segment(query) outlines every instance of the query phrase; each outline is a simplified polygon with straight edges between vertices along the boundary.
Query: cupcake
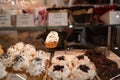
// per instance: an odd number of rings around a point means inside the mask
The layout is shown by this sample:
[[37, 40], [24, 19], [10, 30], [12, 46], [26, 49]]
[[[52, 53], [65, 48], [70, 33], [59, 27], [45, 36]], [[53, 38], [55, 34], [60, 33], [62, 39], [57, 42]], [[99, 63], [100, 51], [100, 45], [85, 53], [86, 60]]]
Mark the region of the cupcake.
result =
[[28, 80], [35, 80], [39, 79], [42, 80], [46, 80], [47, 74], [47, 70], [49, 65], [48, 62], [50, 61], [43, 57], [38, 57], [40, 56], [36, 57], [29, 61], [29, 67], [26, 71], [29, 75]]
[[29, 63], [29, 67], [27, 71], [31, 76], [36, 76], [42, 74], [44, 71], [45, 73], [45, 65], [46, 67], [45, 62], [45, 61], [41, 59], [43, 58], [36, 57], [37, 58], [33, 58]]
[[78, 55], [74, 56], [74, 57], [72, 61], [73, 66], [77, 65], [78, 64], [87, 64], [91, 61], [90, 60], [87, 56], [83, 55]]
[[13, 59], [13, 63], [12, 68], [16, 71], [22, 71], [26, 70], [29, 66], [29, 62], [27, 58], [24, 56], [19, 55], [15, 56], [15, 58]]
[[85, 64], [80, 64], [82, 63], [78, 64], [72, 69], [72, 78], [70, 79], [75, 80], [94, 80], [96, 78], [97, 72], [96, 74], [96, 69], [93, 63]]
[[70, 77], [71, 72], [67, 65], [61, 64], [52, 64], [48, 70], [48, 76], [49, 76], [51, 80], [69, 80], [69, 75]]
[[55, 48], [57, 46], [59, 39], [58, 33], [55, 31], [51, 31], [47, 36], [45, 42], [45, 46], [48, 48]]
[[40, 80], [44, 80], [44, 78], [45, 80], [44, 75], [46, 75], [46, 70], [48, 66], [49, 60], [49, 59], [45, 52], [41, 50], [36, 51], [36, 49], [33, 45], [29, 44], [24, 44], [23, 42], [20, 42], [16, 43], [16, 44], [9, 47], [6, 54], [1, 54], [0, 57], [0, 62], [4, 64], [7, 68], [6, 69], [7, 72], [12, 73], [19, 74], [23, 73], [21, 74], [26, 74], [27, 78], [27, 80], [37, 80], [35, 79], [40, 78]]

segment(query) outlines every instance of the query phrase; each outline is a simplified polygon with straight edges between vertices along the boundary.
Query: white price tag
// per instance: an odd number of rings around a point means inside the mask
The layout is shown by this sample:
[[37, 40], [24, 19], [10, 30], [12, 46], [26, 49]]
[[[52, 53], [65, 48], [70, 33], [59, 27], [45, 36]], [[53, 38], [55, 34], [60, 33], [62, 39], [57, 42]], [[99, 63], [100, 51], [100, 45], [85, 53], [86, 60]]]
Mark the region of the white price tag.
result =
[[11, 15], [9, 14], [0, 14], [0, 27], [10, 27], [11, 25]]
[[17, 27], [30, 27], [34, 26], [34, 14], [18, 14], [17, 17]]
[[24, 74], [17, 74], [9, 73], [7, 76], [7, 80], [27, 80], [27, 76]]
[[51, 26], [67, 26], [68, 24], [68, 13], [49, 13], [48, 16], [48, 25]]

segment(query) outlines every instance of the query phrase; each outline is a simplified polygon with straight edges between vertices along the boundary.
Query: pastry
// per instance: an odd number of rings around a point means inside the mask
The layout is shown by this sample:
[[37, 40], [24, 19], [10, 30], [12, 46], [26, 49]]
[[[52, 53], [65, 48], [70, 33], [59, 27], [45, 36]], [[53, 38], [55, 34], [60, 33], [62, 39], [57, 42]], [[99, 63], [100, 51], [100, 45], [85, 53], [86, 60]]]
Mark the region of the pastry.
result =
[[48, 48], [55, 48], [57, 46], [59, 39], [58, 33], [55, 31], [51, 31], [47, 36], [46, 40], [45, 41], [45, 46]]
[[18, 55], [16, 55], [13, 60], [12, 62], [13, 62], [12, 66], [13, 70], [17, 71], [21, 71], [25, 70], [29, 67], [29, 63], [28, 59], [24, 56]]
[[73, 66], [77, 65], [78, 64], [89, 64], [90, 62], [90, 60], [87, 56], [83, 55], [79, 54], [81, 55], [78, 55], [74, 56], [73, 61], [72, 59]]
[[33, 45], [29, 44], [24, 44], [23, 42], [20, 42], [16, 43], [16, 44], [9, 47], [7, 51], [8, 52], [0, 55], [0, 62], [5, 65], [7, 73], [8, 72], [9, 72], [20, 74], [18, 73], [26, 74], [27, 76], [27, 80], [37, 80], [35, 79], [40, 78], [40, 80], [42, 80], [46, 78], [44, 77], [46, 73], [47, 67], [49, 65], [48, 62], [49, 64], [49, 59], [44, 51], [40, 50], [37, 51], [35, 47]]
[[72, 76], [73, 74], [72, 80], [95, 80], [93, 79], [97, 76], [96, 69], [93, 63], [85, 64], [79, 63], [81, 64], [77, 64], [72, 70]]
[[44, 71], [45, 73], [45, 62], [46, 61], [42, 60], [42, 58], [37, 57], [35, 58], [34, 58], [30, 61], [28, 70], [26, 71], [32, 76], [36, 76], [43, 73]]
[[48, 75], [51, 79], [52, 80], [69, 80], [69, 75], [70, 77], [71, 72], [67, 65], [61, 64], [52, 64], [48, 70]]
[[[96, 76], [97, 76], [96, 68], [94, 64], [94, 63], [91, 62], [89, 58], [85, 55], [81, 54], [77, 55], [67, 55], [64, 54], [60, 55], [55, 55], [52, 59], [52, 63], [49, 69], [48, 70], [48, 75], [50, 78], [50, 80], [62, 80], [60, 79], [65, 80], [98, 80]], [[65, 73], [64, 71], [65, 71], [69, 71], [65, 74], [64, 73]], [[63, 77], [63, 74], [64, 74], [66, 77], [64, 77]], [[68, 75], [68, 72], [70, 73]]]
[[[88, 50], [85, 55], [87, 55], [94, 63], [96, 67], [98, 76], [103, 80], [110, 80], [111, 77], [112, 79], [112, 75], [114, 75], [120, 74], [118, 66], [116, 62], [111, 60], [107, 58], [106, 57], [103, 53], [102, 55], [102, 52], [95, 49], [90, 49], [92, 50]], [[118, 71], [117, 74], [115, 73], [111, 73], [117, 70]]]

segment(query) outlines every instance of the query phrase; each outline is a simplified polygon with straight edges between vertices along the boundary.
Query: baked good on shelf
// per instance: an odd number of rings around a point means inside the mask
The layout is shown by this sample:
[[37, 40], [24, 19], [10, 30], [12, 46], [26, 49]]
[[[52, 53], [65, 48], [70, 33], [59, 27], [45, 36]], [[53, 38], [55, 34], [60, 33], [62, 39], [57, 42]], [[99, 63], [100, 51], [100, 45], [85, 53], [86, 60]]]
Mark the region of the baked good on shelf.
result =
[[79, 54], [80, 55], [75, 55], [73, 59], [72, 58], [72, 62], [73, 66], [75, 66], [79, 64], [89, 64], [90, 62], [90, 60], [87, 56]]
[[45, 71], [45, 65], [46, 67], [45, 62], [46, 61], [42, 60], [42, 58], [37, 57], [35, 58], [34, 58], [30, 61], [28, 70], [26, 71], [32, 76], [36, 76], [40, 74]]
[[[120, 71], [116, 62], [107, 58], [106, 57], [103, 53], [102, 55], [102, 52], [95, 49], [91, 49], [93, 50], [88, 50], [85, 55], [87, 55], [90, 59], [91, 60], [93, 61], [96, 67], [98, 75], [102, 80], [110, 80], [110, 78], [114, 77], [111, 75], [115, 75], [113, 76], [120, 74]], [[118, 73], [113, 73], [114, 71], [118, 71]]]
[[[85, 55], [81, 53], [79, 54], [74, 54], [76, 53], [72, 54], [59, 54], [61, 53], [57, 54], [57, 52], [52, 59], [52, 63], [49, 68], [48, 71], [48, 75], [50, 78], [50, 80], [62, 80], [60, 79], [65, 80], [98, 80], [97, 75], [96, 68], [93, 62], [91, 62], [91, 60]], [[61, 74], [62, 76], [65, 72], [62, 70], [66, 68], [63, 67], [67, 67], [66, 70], [66, 71], [70, 71], [68, 75], [64, 75], [68, 77], [65, 78], [61, 77]], [[55, 78], [58, 77], [60, 78]]]
[[16, 44], [9, 47], [7, 51], [8, 52], [1, 55], [0, 56], [0, 62], [6, 66], [7, 67], [6, 70], [8, 73], [15, 73], [20, 74], [18, 73], [26, 74], [27, 76], [27, 80], [36, 80], [37, 78], [41, 78], [39, 79], [44, 80], [46, 77], [46, 71], [49, 64], [49, 58], [44, 51], [40, 50], [37, 51], [35, 47], [33, 45], [29, 44], [24, 44], [23, 42], [20, 42], [16, 43]]
[[91, 62], [87, 64], [83, 63], [77, 64], [72, 70], [72, 80], [92, 80], [96, 79], [97, 73], [96, 74], [96, 69], [93, 63], [91, 63]]
[[49, 76], [51, 80], [69, 80], [69, 75], [70, 77], [71, 72], [68, 66], [63, 64], [52, 64], [48, 70], [48, 76]]
[[29, 59], [28, 61], [27, 57], [21, 55], [18, 55], [14, 56], [14, 57], [12, 61], [12, 66], [13, 70], [17, 71], [21, 71], [26, 70], [29, 66]]
[[45, 42], [45, 46], [48, 48], [55, 48], [57, 46], [59, 39], [58, 33], [55, 31], [50, 31], [50, 32], [47, 36]]

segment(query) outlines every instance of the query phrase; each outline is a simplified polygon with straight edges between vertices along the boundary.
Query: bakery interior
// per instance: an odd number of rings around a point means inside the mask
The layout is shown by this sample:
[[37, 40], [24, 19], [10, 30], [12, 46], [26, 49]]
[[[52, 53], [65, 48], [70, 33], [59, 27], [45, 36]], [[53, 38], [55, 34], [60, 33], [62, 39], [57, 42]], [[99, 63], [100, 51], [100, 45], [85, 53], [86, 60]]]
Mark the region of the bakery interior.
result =
[[3, 70], [0, 70], [0, 80], [120, 80], [120, 38], [119, 33], [120, 35], [120, 0], [0, 0], [0, 68]]

